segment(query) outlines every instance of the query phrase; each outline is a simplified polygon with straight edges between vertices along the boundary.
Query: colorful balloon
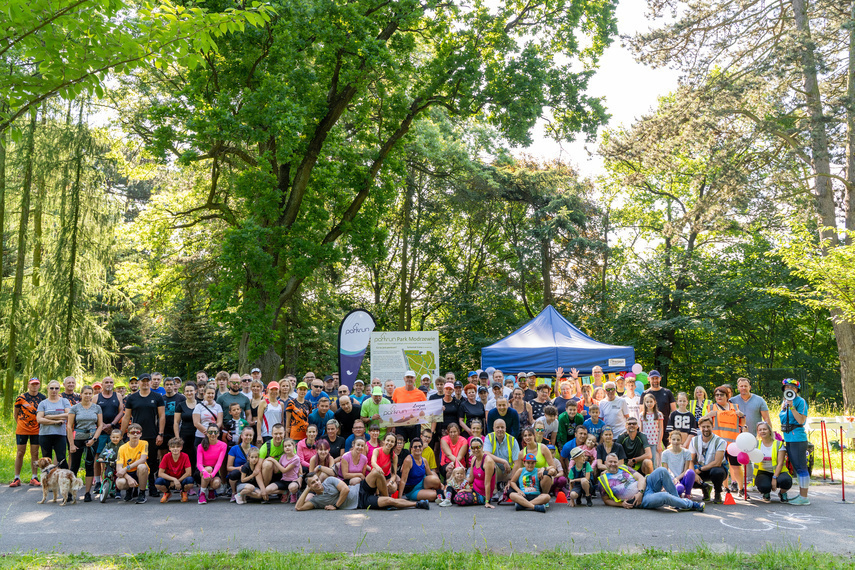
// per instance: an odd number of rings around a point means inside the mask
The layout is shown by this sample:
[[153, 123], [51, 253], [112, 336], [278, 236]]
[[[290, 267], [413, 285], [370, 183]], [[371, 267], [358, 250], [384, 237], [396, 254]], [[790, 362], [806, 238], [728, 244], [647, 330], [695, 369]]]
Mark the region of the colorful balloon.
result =
[[759, 449], [755, 449], [747, 453], [751, 462], [757, 464], [761, 463], [764, 457], [763, 452]]
[[643, 368], [641, 364], [637, 363], [633, 364], [633, 365], [631, 369], [633, 373], [638, 374], [642, 372]]
[[727, 449], [726, 449], [728, 454], [735, 457], [740, 453], [740, 450], [737, 445], [736, 442], [732, 442], [728, 444]]
[[739, 450], [745, 452], [746, 454], [753, 450], [758, 448], [756, 437], [752, 434], [748, 432], [743, 432], [737, 436], [736, 441], [737, 446]]
[[649, 381], [647, 373], [641, 372], [636, 375], [636, 380], [640, 382], [645, 386], [649, 385]]
[[746, 452], [740, 452], [737, 456], [737, 460], [739, 464], [743, 465], [747, 465], [750, 461], [749, 456]]

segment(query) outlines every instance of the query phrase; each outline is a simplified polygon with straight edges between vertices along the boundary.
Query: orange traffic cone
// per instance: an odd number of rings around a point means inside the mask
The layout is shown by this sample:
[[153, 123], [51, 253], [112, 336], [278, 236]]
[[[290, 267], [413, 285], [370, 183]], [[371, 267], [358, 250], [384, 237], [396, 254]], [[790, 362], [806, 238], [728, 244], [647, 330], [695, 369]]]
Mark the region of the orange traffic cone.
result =
[[725, 505], [736, 505], [736, 503], [729, 490], [727, 493], [726, 491], [725, 499], [723, 503]]
[[560, 491], [556, 493], [556, 504], [567, 504], [568, 502], [567, 498], [564, 492]]
[[391, 498], [397, 499], [399, 496], [399, 494], [397, 490], [396, 492], [391, 495]]

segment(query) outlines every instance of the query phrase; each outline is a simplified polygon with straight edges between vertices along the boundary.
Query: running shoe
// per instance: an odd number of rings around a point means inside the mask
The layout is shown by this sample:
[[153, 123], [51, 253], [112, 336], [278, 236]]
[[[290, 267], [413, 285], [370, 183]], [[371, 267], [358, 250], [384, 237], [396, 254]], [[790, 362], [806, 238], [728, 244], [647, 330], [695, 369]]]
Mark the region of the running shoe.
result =
[[592, 501], [592, 497], [593, 496], [589, 495], [587, 496], [586, 497], [586, 506], [588, 507], [592, 507], [593, 505]]
[[786, 503], [790, 500], [789, 499], [787, 495], [787, 492], [783, 491], [779, 491], [779, 498], [782, 503]]
[[701, 486], [702, 490], [703, 500], [705, 501], [709, 501], [711, 496], [711, 492], [713, 488], [712, 484], [708, 482], [703, 482]]
[[233, 498], [236, 503], [239, 504], [245, 504], [246, 502], [245, 498], [239, 493], [236, 493]]
[[418, 500], [416, 503], [415, 508], [419, 509], [428, 510], [430, 509], [430, 505], [429, 501], [425, 500]]
[[41, 487], [41, 483], [40, 482], [37, 478], [34, 477], [30, 480], [29, 485], [32, 486], [37, 487]]
[[150, 485], [149, 497], [156, 498], [160, 497], [160, 495], [159, 490], [158, 492], [156, 488], [153, 488], [153, 485]]
[[535, 504], [534, 509], [536, 512], [545, 513], [547, 512], [546, 507], [543, 505], [536, 505]]
[[298, 497], [296, 493], [294, 494], [290, 494], [290, 503], [292, 504], [296, 504], [298, 500]]
[[125, 492], [124, 497], [124, 501], [129, 502], [133, 499], [133, 489], [128, 488]]
[[520, 504], [516, 504], [515, 509], [517, 511], [521, 511], [526, 510], [526, 508]]
[[450, 499], [446, 498], [439, 503], [440, 508], [441, 507], [447, 507], [452, 505], [452, 501]]
[[289, 503], [290, 499], [290, 498], [289, 494], [287, 494], [283, 493], [280, 500], [281, 503]]
[[794, 498], [789, 500], [788, 502], [790, 505], [803, 506], [811, 505], [810, 500], [806, 498], [799, 495]]
[[181, 502], [184, 503], [188, 501], [188, 493], [183, 491], [181, 493]]
[[84, 498], [84, 502], [92, 502], [92, 497], [91, 492], [86, 492]]
[[169, 500], [171, 496], [171, 493], [167, 492], [165, 493], [163, 493], [160, 500], [160, 503], [167, 503]]
[[198, 500], [198, 504], [205, 504], [208, 502], [204, 493], [200, 493], [199, 496]]
[[217, 496], [216, 492], [212, 489], [208, 489], [207, 497], [208, 501], [212, 501], [216, 500]]
[[705, 508], [705, 503], [703, 502], [693, 502], [692, 505], [692, 510], [700, 512], [704, 512]]
[[146, 492], [147, 491], [144, 490], [140, 491], [139, 495], [136, 500], [136, 504], [144, 504], [147, 500], [146, 496]]
[[21, 482], [20, 478], [16, 477], [13, 481], [13, 482], [9, 484], [9, 487], [12, 488], [19, 487], [21, 486]]
[[762, 494], [762, 498], [765, 502], [769, 502], [771, 499], [771, 494], [769, 493], [764, 493]]

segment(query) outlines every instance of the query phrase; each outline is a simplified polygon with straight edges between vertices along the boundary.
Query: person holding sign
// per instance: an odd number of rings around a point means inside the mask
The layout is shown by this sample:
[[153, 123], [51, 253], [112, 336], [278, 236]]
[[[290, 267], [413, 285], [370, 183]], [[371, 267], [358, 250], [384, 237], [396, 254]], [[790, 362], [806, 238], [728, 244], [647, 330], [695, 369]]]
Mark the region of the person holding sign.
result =
[[[409, 369], [404, 376], [404, 386], [396, 388], [392, 395], [392, 403], [397, 404], [419, 402], [428, 400], [425, 393], [415, 387], [415, 372]], [[420, 439], [421, 425], [396, 426], [396, 432], [404, 437], [404, 439], [407, 443]]]

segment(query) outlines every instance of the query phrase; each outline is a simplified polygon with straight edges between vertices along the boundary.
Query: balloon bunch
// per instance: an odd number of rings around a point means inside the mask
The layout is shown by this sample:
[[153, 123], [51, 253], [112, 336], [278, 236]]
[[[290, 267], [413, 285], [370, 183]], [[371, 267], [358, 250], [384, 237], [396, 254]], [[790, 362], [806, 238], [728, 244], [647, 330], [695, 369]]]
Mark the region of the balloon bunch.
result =
[[758, 442], [755, 436], [748, 432], [743, 432], [737, 436], [736, 440], [727, 446], [727, 451], [729, 455], [736, 457], [739, 464], [746, 465], [751, 462], [756, 463], [760, 463], [763, 459], [763, 453], [758, 447]]
[[639, 394], [645, 390], [649, 383], [649, 381], [647, 373], [643, 372], [643, 367], [639, 362], [632, 365], [632, 372], [626, 375], [627, 380], [632, 379], [636, 381], [636, 393]]

